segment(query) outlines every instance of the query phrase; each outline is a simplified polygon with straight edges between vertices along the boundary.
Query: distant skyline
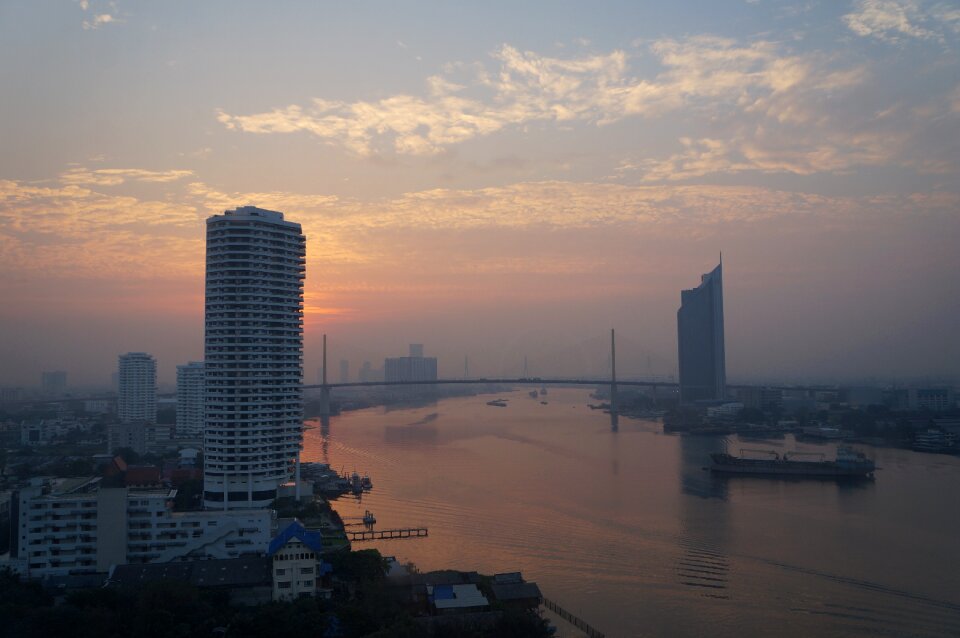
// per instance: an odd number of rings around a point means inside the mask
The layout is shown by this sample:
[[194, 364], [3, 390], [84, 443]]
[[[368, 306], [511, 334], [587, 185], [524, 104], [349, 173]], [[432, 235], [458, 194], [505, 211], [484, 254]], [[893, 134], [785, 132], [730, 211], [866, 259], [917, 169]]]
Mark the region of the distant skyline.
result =
[[531, 374], [601, 373], [607, 365], [605, 335], [617, 328], [619, 373], [677, 375], [676, 315], [681, 291], [724, 256], [727, 381], [764, 379], [826, 381], [960, 377], [960, 144], [960, 7], [936, 0], [773, 1], [654, 3], [625, 2], [277, 4], [213, 1], [200, 4], [86, 0], [43, 3], [13, 0], [0, 4], [0, 140], [0, 385], [40, 386], [41, 371], [66, 370], [71, 387], [108, 384], [120, 353], [145, 350], [158, 360], [158, 382], [173, 384], [177, 365], [203, 358], [204, 219], [245, 204], [280, 211], [303, 226], [307, 242], [305, 371], [319, 368], [321, 334], [330, 335], [330, 360], [375, 363], [420, 342], [439, 360], [439, 376], [461, 377], [466, 354], [473, 375], [519, 372], [527, 356]]

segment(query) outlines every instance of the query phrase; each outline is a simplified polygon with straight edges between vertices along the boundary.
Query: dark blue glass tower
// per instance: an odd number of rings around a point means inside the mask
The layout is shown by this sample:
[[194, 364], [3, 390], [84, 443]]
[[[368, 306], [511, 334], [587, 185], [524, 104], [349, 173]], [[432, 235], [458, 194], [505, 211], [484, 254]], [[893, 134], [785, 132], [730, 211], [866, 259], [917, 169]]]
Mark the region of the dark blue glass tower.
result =
[[697, 288], [681, 291], [681, 306], [677, 313], [678, 329], [680, 395], [682, 403], [692, 403], [697, 401], [725, 399], [725, 367], [722, 276], [722, 261], [712, 272], [702, 275], [701, 283]]

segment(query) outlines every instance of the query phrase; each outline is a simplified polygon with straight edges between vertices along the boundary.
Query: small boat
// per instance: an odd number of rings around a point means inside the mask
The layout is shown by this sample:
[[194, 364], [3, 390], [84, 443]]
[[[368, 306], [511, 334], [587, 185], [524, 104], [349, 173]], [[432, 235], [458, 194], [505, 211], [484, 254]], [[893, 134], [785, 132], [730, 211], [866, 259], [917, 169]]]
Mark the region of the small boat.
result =
[[538, 398], [539, 394], [537, 390], [533, 390], [529, 392], [529, 396], [532, 398]]
[[546, 405], [549, 403], [546, 401], [540, 401], [540, 404], [542, 405]]
[[372, 489], [372, 481], [368, 475], [364, 474], [360, 482], [361, 487], [365, 490], [369, 490]]
[[365, 525], [372, 525], [376, 523], [376, 518], [370, 510], [366, 510], [362, 520]]
[[489, 406], [500, 407], [507, 407], [506, 401], [502, 399], [498, 399], [496, 400], [489, 401], [485, 404]]

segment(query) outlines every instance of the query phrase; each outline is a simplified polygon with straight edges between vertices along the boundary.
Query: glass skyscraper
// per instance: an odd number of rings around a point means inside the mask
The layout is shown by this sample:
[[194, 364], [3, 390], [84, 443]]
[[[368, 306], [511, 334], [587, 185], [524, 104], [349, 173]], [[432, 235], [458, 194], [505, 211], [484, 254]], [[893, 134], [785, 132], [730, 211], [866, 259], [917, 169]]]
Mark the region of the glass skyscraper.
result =
[[719, 400], [725, 398], [726, 391], [723, 308], [722, 261], [712, 272], [702, 275], [701, 283], [697, 288], [681, 291], [681, 307], [677, 312], [680, 390], [681, 402], [688, 403], [704, 400]]
[[204, 503], [207, 508], [235, 509], [264, 507], [276, 498], [278, 487], [292, 478], [302, 444], [303, 283], [305, 275], [305, 238], [300, 225], [284, 220], [282, 213], [246, 206], [207, 219], [204, 386]]

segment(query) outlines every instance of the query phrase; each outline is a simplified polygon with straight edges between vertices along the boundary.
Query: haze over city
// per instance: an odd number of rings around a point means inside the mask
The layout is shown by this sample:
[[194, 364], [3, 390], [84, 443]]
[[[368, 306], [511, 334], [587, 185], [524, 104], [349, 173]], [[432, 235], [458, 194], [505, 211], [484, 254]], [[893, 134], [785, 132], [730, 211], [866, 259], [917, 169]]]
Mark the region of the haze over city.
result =
[[617, 328], [619, 371], [624, 375], [676, 375], [678, 291], [696, 286], [724, 253], [727, 380], [878, 381], [955, 378], [960, 372], [960, 281], [959, 10], [949, 3], [869, 0], [851, 2], [547, 3], [284, 5], [239, 2], [161, 3], [79, 1], [54, 3], [7, 2], [0, 6], [0, 136], [5, 150], [0, 156], [0, 384], [38, 385], [41, 370], [67, 370], [72, 386], [106, 385], [121, 352], [146, 351], [158, 355], [160, 382], [171, 383], [175, 365], [202, 358], [204, 219], [247, 203], [282, 212], [307, 234], [305, 380], [314, 381], [323, 332], [331, 339], [331, 359], [380, 362], [417, 341], [439, 359], [440, 377], [462, 376], [465, 355], [472, 375], [518, 374], [527, 355], [532, 375], [604, 374], [608, 328]]

